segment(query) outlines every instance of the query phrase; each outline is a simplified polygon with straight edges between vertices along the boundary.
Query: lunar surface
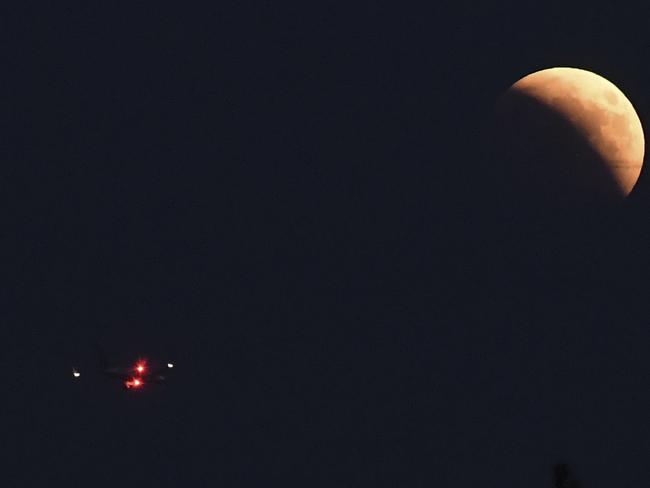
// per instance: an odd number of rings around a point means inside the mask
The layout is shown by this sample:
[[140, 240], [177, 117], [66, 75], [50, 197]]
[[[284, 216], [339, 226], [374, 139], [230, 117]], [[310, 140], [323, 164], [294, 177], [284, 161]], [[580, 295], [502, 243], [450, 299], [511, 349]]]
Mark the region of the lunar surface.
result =
[[621, 200], [631, 192], [640, 174], [644, 156], [644, 135], [640, 120], [630, 101], [613, 83], [591, 72], [574, 68], [550, 68], [530, 74], [516, 82], [506, 91], [497, 104], [496, 121], [493, 129], [501, 160], [507, 165], [511, 178], [508, 183], [517, 185], [520, 191], [542, 192], [546, 197], [564, 201]]

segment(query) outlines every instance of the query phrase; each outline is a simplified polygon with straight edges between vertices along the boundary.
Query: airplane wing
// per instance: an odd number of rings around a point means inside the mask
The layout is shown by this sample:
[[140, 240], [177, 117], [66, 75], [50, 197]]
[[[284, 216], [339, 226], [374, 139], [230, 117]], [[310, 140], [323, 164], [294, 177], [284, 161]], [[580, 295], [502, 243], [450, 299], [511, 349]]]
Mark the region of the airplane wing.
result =
[[167, 381], [170, 377], [170, 372], [169, 368], [157, 368], [156, 370], [152, 370], [148, 375], [149, 381], [159, 382], [163, 382]]
[[118, 379], [124, 381], [128, 380], [133, 377], [133, 374], [129, 372], [126, 372], [115, 367], [111, 367], [109, 362], [108, 357], [102, 347], [98, 344], [94, 344], [95, 351], [99, 370], [102, 374], [111, 378]]
[[102, 347], [98, 344], [94, 344], [95, 354], [96, 352], [97, 363], [100, 371], [105, 371], [109, 370], [109, 364], [107, 356], [104, 351]]
[[133, 377], [133, 374], [123, 372], [112, 369], [108, 369], [102, 371], [103, 374], [111, 378], [119, 379], [125, 381]]

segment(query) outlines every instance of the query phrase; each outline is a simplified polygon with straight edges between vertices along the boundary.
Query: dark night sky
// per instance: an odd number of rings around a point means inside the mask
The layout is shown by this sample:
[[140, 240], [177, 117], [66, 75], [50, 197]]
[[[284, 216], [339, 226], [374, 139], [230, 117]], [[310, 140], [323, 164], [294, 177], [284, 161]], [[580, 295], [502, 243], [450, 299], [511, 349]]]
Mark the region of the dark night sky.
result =
[[[578, 216], [499, 207], [504, 190], [480, 141], [497, 95], [523, 75], [550, 66], [580, 66], [609, 78], [631, 99], [644, 125], [650, 118], [650, 41], [645, 16], [610, 6], [609, 11], [498, 7], [490, 2], [466, 7], [433, 7], [436, 2], [383, 6], [369, 2], [277, 4], [218, 1], [202, 7], [150, 5], [58, 7], [5, 12], [0, 190], [2, 269], [2, 365], [3, 486], [311, 486], [551, 487], [552, 464], [566, 460], [588, 488], [650, 486], [648, 317], [650, 176], [643, 174], [632, 196], [620, 209], [586, 209]], [[173, 385], [129, 393], [88, 373], [73, 383], [70, 366], [91, 367], [94, 341], [124, 361], [140, 356], [177, 363]]]

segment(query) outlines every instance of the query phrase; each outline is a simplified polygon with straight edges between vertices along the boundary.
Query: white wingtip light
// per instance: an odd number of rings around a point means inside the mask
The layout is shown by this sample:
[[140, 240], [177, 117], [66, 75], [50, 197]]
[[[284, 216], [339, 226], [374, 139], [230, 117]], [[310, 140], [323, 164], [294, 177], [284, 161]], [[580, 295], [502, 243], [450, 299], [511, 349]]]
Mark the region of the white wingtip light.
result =
[[79, 378], [80, 377], [80, 373], [78, 371], [73, 369], [73, 375], [75, 378]]
[[174, 367], [174, 364], [172, 363], [167, 363], [167, 367], [171, 369], [172, 368]]

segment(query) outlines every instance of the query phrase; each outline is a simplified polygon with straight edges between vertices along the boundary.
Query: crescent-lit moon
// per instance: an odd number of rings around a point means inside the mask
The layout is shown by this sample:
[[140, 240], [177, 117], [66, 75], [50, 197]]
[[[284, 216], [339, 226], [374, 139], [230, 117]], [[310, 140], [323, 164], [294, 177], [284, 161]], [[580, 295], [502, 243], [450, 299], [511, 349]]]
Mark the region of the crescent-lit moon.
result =
[[[529, 182], [543, 184], [546, 191], [582, 197], [603, 197], [624, 198], [631, 192], [639, 177], [644, 157], [644, 135], [641, 122], [632, 104], [614, 84], [595, 73], [575, 68], [560, 67], [542, 70], [523, 77], [508, 89], [497, 106], [502, 134], [506, 139], [502, 144], [526, 170]], [[510, 128], [503, 132], [504, 123]]]

